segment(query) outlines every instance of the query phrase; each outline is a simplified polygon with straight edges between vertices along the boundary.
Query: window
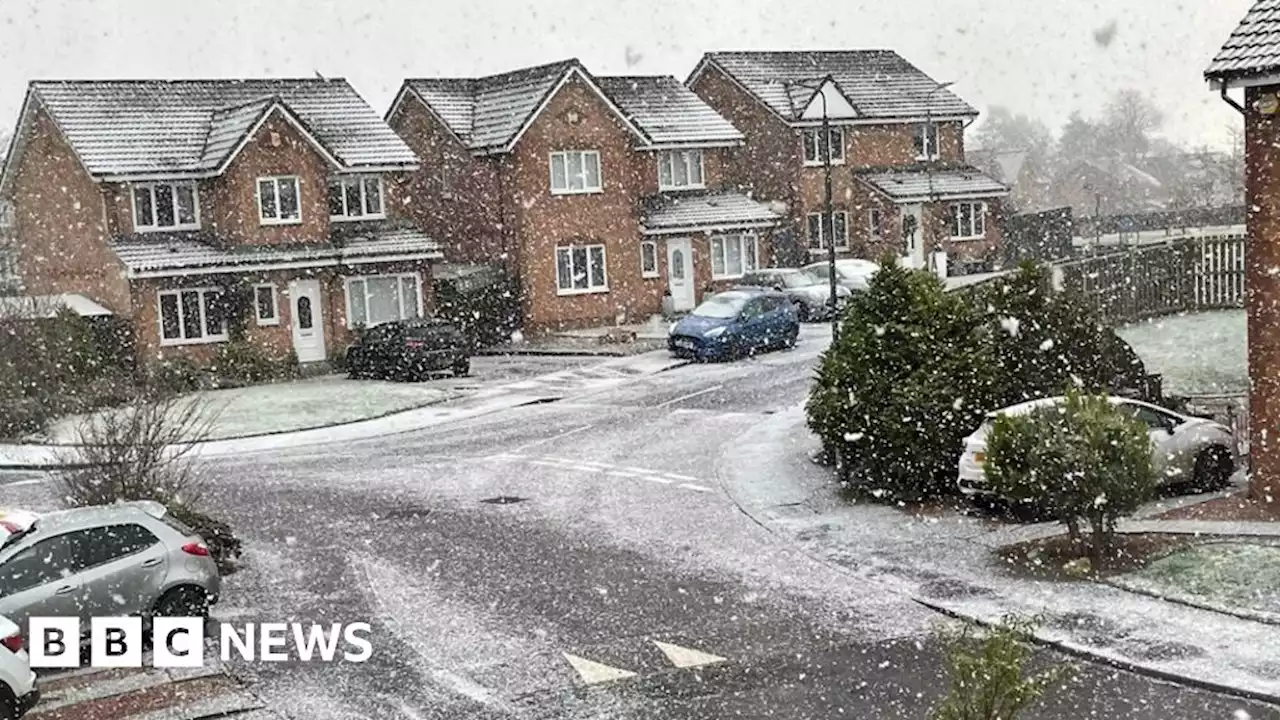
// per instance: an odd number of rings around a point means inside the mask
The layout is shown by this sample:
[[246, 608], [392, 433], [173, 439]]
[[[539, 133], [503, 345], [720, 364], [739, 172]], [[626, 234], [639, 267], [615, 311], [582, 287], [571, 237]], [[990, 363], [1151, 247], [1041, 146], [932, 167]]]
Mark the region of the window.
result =
[[17, 292], [21, 285], [16, 249], [9, 247], [0, 247], [0, 294], [7, 292]]
[[162, 345], [171, 345], [223, 341], [227, 339], [227, 328], [221, 305], [222, 291], [214, 288], [167, 290], [158, 292]]
[[665, 190], [705, 187], [703, 173], [703, 158], [701, 149], [665, 151], [659, 154], [659, 190]]
[[913, 139], [916, 152], [917, 160], [935, 160], [939, 157], [938, 150], [938, 126], [933, 123], [923, 123], [915, 127]]
[[14, 207], [11, 201], [0, 201], [0, 229], [12, 229], [15, 225], [15, 220]]
[[868, 212], [868, 237], [874, 240], [882, 239], [882, 214], [880, 210], [876, 208], [871, 208]]
[[279, 325], [277, 292], [275, 284], [261, 284], [254, 287], [256, 321], [259, 326], [272, 325]]
[[294, 176], [258, 178], [258, 199], [261, 224], [293, 224], [300, 223], [299, 180]]
[[342, 221], [347, 220], [375, 218], [385, 218], [383, 207], [383, 194], [381, 178], [376, 177], [346, 177], [329, 179], [328, 188], [328, 205], [331, 219]]
[[951, 239], [976, 239], [985, 237], [985, 221], [986, 207], [984, 202], [961, 202], [952, 205], [953, 220], [951, 231]]
[[[803, 130], [803, 140], [804, 162], [807, 165], [822, 165], [824, 161], [819, 141], [822, 130]], [[830, 127], [827, 146], [831, 152], [831, 164], [843, 164], [844, 160], [843, 130], [838, 127]]]
[[133, 186], [134, 218], [135, 231], [146, 231], [192, 229], [199, 229], [198, 194], [194, 183], [147, 183]]
[[832, 225], [830, 233], [824, 222], [822, 213], [809, 213], [806, 218], [808, 243], [811, 250], [820, 250], [826, 248], [825, 240], [829, 234], [835, 238], [835, 247], [839, 249], [847, 249], [849, 245], [848, 222], [848, 214], [844, 211], [835, 211], [832, 216]]
[[585, 246], [561, 246], [556, 248], [557, 291], [560, 295], [603, 292], [608, 291], [605, 252], [604, 245], [587, 245]]
[[553, 194], [570, 194], [600, 192], [602, 188], [601, 182], [600, 157], [598, 151], [565, 151], [550, 153], [551, 187]]
[[753, 233], [739, 233], [735, 234], [712, 236], [711, 241], [712, 267], [713, 279], [740, 278], [743, 274], [757, 269], [757, 239]]
[[26, 590], [65, 579], [104, 562], [107, 556], [100, 550], [101, 536], [99, 532], [108, 528], [93, 528], [58, 535], [41, 541], [6, 559], [0, 567], [0, 597], [7, 597]]
[[657, 246], [656, 242], [650, 241], [643, 241], [640, 246], [641, 252], [641, 265], [642, 277], [647, 278], [659, 277], [657, 254]]
[[[417, 317], [421, 315], [420, 294], [420, 276], [414, 272], [407, 274], [351, 277], [346, 280], [347, 310], [347, 327], [373, 327], [382, 323]], [[307, 312], [311, 311], [308, 303]]]
[[92, 551], [87, 560], [90, 567], [120, 559], [147, 549], [160, 542], [155, 535], [142, 526], [133, 524], [91, 528], [85, 532]]

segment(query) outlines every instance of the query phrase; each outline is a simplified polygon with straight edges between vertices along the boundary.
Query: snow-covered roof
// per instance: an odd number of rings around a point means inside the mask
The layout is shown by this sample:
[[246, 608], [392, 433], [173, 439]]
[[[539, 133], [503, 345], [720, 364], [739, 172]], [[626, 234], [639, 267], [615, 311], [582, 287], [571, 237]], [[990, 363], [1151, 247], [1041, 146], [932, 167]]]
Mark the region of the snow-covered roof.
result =
[[201, 274], [283, 266], [296, 267], [310, 267], [388, 261], [399, 259], [439, 259], [443, 257], [438, 244], [417, 230], [404, 228], [388, 230], [347, 238], [339, 243], [308, 246], [242, 246], [223, 248], [192, 238], [153, 240], [132, 239], [114, 243], [112, 249], [133, 277]]
[[408, 146], [343, 79], [78, 81], [32, 81], [27, 104], [34, 98], [50, 115], [87, 170], [96, 177], [218, 172], [266, 115], [277, 109], [341, 169], [412, 167], [419, 161]]
[[94, 317], [112, 315], [110, 310], [84, 295], [73, 293], [35, 296], [14, 296], [0, 297], [0, 313], [7, 315], [13, 314], [30, 319], [45, 319], [54, 317], [63, 309], [69, 310], [83, 317]]
[[1207, 78], [1223, 81], [1229, 81], [1247, 76], [1280, 71], [1280, 0], [1257, 0], [1214, 58], [1205, 72]]
[[702, 99], [672, 76], [605, 76], [596, 78], [600, 87], [647, 136], [652, 144], [740, 143], [743, 139], [742, 133]]
[[1009, 188], [975, 168], [949, 168], [930, 171], [923, 169], [880, 171], [859, 174], [857, 179], [896, 203], [973, 198], [999, 197], [1009, 194]]
[[713, 65], [729, 76], [762, 103], [785, 120], [798, 122], [816, 91], [814, 83], [829, 75], [859, 118], [888, 120], [933, 117], [973, 117], [979, 112], [974, 108], [892, 50], [841, 50], [837, 51], [778, 51], [710, 52], [705, 55], [690, 79], [691, 84], [708, 65]]
[[772, 227], [779, 223], [781, 217], [767, 206], [738, 193], [720, 192], [692, 195], [665, 195], [654, 198], [652, 205], [643, 212], [641, 221], [643, 234], [655, 235], [693, 231], [706, 231]]

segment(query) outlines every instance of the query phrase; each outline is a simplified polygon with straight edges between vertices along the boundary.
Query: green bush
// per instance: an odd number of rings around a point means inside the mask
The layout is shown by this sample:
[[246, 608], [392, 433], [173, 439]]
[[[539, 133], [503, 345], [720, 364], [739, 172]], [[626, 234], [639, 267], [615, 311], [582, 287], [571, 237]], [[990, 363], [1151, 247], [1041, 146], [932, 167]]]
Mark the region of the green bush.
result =
[[296, 355], [291, 353], [292, 362], [288, 359], [281, 360], [270, 357], [260, 345], [247, 340], [233, 340], [219, 346], [215, 359], [210, 369], [221, 380], [236, 383], [254, 383], [271, 381], [290, 377], [296, 373], [297, 365]]
[[1032, 653], [1028, 644], [1034, 635], [1035, 621], [1007, 616], [998, 624], [984, 632], [971, 623], [965, 623], [959, 632], [939, 627], [937, 635], [945, 653], [949, 677], [948, 693], [933, 712], [933, 720], [1015, 720], [1050, 688], [1064, 678], [1069, 668], [1065, 666], [1056, 666], [1035, 674], [1029, 674], [1027, 669]]
[[822, 440], [826, 456], [837, 459], [850, 489], [884, 499], [914, 501], [948, 492], [954, 483], [955, 463], [963, 437], [973, 430], [989, 407], [992, 388], [991, 365], [979, 318], [962, 298], [944, 291], [940, 280], [925, 272], [906, 270], [886, 260], [865, 291], [852, 299], [841, 317], [838, 340], [823, 354], [806, 408], [809, 426]]
[[148, 365], [145, 375], [145, 383], [152, 391], [164, 394], [180, 394], [200, 390], [203, 386], [206, 372], [191, 359], [180, 357], [165, 358]]
[[1110, 557], [1116, 522], [1153, 497], [1157, 484], [1157, 475], [1152, 464], [1150, 439], [1146, 425], [1102, 396], [1093, 396], [1071, 391], [1062, 403], [1039, 408], [1021, 418], [998, 416], [987, 438], [985, 473], [990, 489], [1000, 495], [1040, 507], [1068, 526], [1075, 538], [1082, 521], [1089, 525], [1089, 551], [1095, 567], [1102, 567]]

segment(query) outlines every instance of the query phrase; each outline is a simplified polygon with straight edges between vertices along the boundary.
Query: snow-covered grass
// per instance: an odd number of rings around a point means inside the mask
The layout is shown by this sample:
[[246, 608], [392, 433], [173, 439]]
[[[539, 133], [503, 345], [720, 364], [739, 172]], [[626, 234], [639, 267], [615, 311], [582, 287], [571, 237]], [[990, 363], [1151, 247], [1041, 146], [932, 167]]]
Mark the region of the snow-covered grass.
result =
[[1236, 542], [1216, 542], [1190, 547], [1152, 562], [1144, 568], [1120, 579], [1122, 585], [1209, 607], [1265, 614], [1280, 621], [1280, 545]]
[[[359, 421], [437, 403], [455, 396], [454, 392], [430, 383], [401, 383], [352, 379], [335, 375], [290, 382], [194, 393], [185, 397], [206, 404], [212, 423], [210, 439], [222, 439], [291, 431]], [[58, 421], [45, 432], [44, 439], [60, 443], [76, 442], [75, 428], [82, 416], [71, 416]]]
[[1144, 362], [1148, 371], [1163, 374], [1165, 392], [1172, 394], [1224, 394], [1245, 392], [1248, 386], [1246, 350], [1246, 323], [1244, 310], [1227, 310], [1163, 317], [1119, 328], [1117, 333], [1131, 345]]

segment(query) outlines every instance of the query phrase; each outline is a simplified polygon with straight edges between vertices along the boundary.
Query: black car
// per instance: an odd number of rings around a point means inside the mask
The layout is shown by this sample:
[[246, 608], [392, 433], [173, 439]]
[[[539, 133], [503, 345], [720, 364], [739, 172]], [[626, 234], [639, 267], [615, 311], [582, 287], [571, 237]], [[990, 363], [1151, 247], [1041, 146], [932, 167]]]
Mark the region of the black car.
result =
[[363, 331], [356, 342], [348, 348], [346, 356], [348, 375], [353, 378], [419, 379], [432, 372], [451, 372], [458, 377], [468, 374], [470, 367], [470, 348], [465, 336], [449, 322], [436, 319], [410, 319], [381, 324]]

